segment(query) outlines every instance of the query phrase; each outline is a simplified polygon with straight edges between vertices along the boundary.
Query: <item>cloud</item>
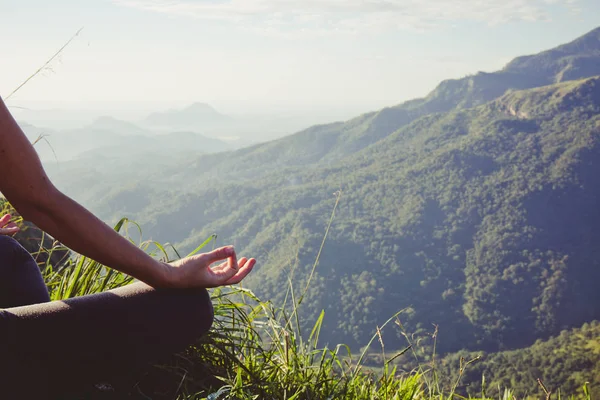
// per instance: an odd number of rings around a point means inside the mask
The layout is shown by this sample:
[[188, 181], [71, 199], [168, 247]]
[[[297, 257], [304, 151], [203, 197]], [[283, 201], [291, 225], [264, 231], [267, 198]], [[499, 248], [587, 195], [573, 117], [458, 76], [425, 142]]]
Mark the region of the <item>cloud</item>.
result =
[[154, 12], [187, 17], [235, 22], [247, 27], [259, 28], [266, 31], [299, 31], [352, 33], [397, 30], [428, 31], [444, 25], [451, 25], [460, 22], [477, 22], [492, 25], [502, 24], [513, 21], [533, 21], [548, 20], [550, 8], [562, 5], [571, 9], [576, 9], [578, 0], [194, 0], [112, 0], [119, 5]]

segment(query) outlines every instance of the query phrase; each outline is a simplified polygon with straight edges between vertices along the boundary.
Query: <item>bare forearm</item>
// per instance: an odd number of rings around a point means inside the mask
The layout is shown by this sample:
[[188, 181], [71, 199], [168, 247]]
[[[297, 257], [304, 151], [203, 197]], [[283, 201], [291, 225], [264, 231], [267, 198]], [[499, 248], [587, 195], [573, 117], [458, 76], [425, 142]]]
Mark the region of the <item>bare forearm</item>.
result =
[[42, 204], [29, 204], [18, 208], [23, 216], [34, 223], [73, 250], [112, 268], [119, 270], [151, 285], [156, 287], [169, 286], [168, 271], [169, 267], [165, 264], [155, 260], [105, 224], [76, 202], [60, 192], [56, 191]]
[[[18, 211], [25, 217], [72, 249], [109, 267], [119, 270], [156, 287], [215, 287], [239, 283], [252, 269], [257, 260], [242, 258], [239, 264], [233, 247], [226, 247], [184, 259], [170, 265], [154, 260], [78, 204], [57, 190], [48, 178], [34, 149], [0, 98], [0, 190]], [[226, 261], [212, 269], [213, 262]]]
[[153, 259], [98, 219], [77, 203], [57, 190], [48, 178], [34, 149], [0, 98], [0, 188], [5, 196], [23, 216], [74, 250], [103, 264], [121, 271], [154, 286], [169, 286], [170, 270], [168, 266]]

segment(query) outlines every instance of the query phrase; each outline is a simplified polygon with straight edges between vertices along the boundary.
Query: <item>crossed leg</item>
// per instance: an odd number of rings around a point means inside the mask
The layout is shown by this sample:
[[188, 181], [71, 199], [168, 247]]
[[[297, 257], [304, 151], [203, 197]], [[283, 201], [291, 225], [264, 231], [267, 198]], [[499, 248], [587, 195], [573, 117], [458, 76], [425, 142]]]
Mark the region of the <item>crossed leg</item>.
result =
[[126, 374], [137, 368], [184, 349], [209, 330], [213, 321], [213, 309], [208, 293], [205, 289], [182, 290], [157, 290], [143, 283], [136, 283], [104, 293], [60, 301], [50, 302], [47, 290], [35, 261], [14, 239], [0, 235], [0, 307], [4, 307], [0, 312], [0, 392], [7, 398], [41, 398], [77, 387], [109, 380]]

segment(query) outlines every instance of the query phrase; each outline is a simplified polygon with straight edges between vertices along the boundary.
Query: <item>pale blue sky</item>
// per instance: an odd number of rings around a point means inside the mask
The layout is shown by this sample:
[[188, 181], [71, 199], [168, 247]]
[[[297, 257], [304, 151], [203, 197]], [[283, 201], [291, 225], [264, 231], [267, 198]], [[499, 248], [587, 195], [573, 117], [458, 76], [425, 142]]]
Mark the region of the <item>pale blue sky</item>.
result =
[[177, 106], [196, 101], [207, 102], [228, 113], [258, 112], [275, 108], [335, 108], [367, 111], [424, 95], [443, 79], [460, 77], [470, 73], [499, 69], [513, 57], [543, 50], [571, 40], [600, 25], [600, 0], [211, 0], [0, 0], [0, 94], [5, 96], [38, 67], [80, 27], [85, 29], [48, 72], [34, 80], [12, 99], [12, 105], [87, 108], [112, 106], [139, 107]]

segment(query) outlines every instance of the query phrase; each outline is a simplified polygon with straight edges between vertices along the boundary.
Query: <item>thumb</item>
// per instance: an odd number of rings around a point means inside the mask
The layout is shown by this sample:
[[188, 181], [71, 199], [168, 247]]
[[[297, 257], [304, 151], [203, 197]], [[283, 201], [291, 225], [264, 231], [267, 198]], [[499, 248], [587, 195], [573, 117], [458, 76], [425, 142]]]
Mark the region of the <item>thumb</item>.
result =
[[2, 227], [6, 225], [10, 221], [11, 217], [11, 215], [10, 214], [6, 214], [0, 218], [0, 227]]

